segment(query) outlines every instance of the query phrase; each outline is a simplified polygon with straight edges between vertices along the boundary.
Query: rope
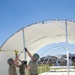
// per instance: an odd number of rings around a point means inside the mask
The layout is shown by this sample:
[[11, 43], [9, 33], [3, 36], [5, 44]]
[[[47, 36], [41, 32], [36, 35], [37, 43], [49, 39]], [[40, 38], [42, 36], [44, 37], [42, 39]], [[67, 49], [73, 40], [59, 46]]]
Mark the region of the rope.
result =
[[[15, 51], [4, 50], [0, 50], [0, 52], [6, 52], [11, 53], [15, 53]], [[23, 54], [24, 49], [23, 50], [19, 52], [18, 50], [19, 53], [18, 55], [19, 57], [22, 52]]]
[[13, 53], [13, 51], [5, 50], [0, 50], [0, 52], [6, 52]]

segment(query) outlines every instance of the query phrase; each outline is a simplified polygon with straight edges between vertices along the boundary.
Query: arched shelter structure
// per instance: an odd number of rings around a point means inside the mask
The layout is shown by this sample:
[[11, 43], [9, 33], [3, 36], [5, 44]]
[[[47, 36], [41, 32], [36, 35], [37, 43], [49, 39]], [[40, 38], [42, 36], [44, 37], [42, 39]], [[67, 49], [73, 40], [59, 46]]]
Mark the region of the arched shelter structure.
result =
[[[67, 42], [67, 44], [70, 43], [75, 43], [75, 31], [74, 33], [75, 27], [75, 23], [74, 21], [64, 20], [53, 20], [49, 21], [44, 21], [36, 23], [33, 24], [23, 28], [20, 30], [16, 32], [11, 36], [2, 44], [1, 49], [1, 50], [5, 51], [0, 53], [0, 60], [1, 60], [0, 64], [1, 62], [0, 66], [2, 69], [0, 71], [1, 74], [4, 75], [4, 74], [8, 75], [7, 70], [7, 64], [6, 60], [10, 57], [13, 57], [14, 59], [14, 50], [18, 50], [20, 53], [24, 48], [25, 46], [29, 51], [29, 53], [30, 51], [32, 55], [33, 54], [39, 50], [41, 48], [47, 45], [52, 43]], [[24, 58], [24, 56], [22, 53], [20, 58], [22, 58], [20, 59]], [[29, 59], [28, 56], [27, 59]], [[3, 66], [4, 64], [5, 68]], [[67, 48], [68, 50], [68, 47]]]

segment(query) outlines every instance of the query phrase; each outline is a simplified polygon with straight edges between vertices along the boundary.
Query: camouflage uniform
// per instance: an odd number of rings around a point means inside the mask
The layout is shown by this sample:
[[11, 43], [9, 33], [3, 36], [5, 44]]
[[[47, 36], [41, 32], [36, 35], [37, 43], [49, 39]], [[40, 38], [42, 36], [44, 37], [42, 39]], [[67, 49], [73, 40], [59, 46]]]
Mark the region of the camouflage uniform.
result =
[[20, 75], [25, 75], [25, 64], [24, 66], [23, 64], [19, 66], [19, 69]]

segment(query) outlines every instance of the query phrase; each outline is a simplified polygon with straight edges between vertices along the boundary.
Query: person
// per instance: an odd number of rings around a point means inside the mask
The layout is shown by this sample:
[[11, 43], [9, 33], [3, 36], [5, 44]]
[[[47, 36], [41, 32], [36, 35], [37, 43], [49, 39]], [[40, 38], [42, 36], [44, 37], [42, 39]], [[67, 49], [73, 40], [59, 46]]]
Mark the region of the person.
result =
[[27, 68], [27, 61], [23, 60], [22, 62], [19, 58], [19, 60], [21, 63], [21, 65], [18, 65], [17, 63], [17, 67], [19, 67], [19, 71], [20, 75], [25, 75], [25, 68]]
[[7, 62], [9, 65], [9, 71], [8, 69], [9, 75], [17, 75], [16, 68], [15, 64], [16, 65], [18, 61], [18, 51], [15, 50], [15, 60], [12, 59], [14, 58], [9, 58], [7, 61]]
[[30, 70], [30, 75], [38, 75], [38, 62], [37, 62], [39, 58], [39, 55], [36, 53], [32, 56], [28, 50], [27, 49], [26, 47], [25, 50], [28, 55], [31, 59], [28, 65], [30, 67], [29, 72]]

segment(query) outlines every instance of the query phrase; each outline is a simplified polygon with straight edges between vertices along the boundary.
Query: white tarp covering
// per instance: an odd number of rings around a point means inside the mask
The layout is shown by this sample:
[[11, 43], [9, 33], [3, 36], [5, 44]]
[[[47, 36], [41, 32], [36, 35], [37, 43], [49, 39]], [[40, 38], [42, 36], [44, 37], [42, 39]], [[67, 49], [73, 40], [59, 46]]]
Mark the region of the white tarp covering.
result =
[[[29, 51], [33, 54], [39, 50], [41, 48], [49, 44], [54, 43], [62, 42], [66, 42], [66, 35], [65, 37], [66, 33], [65, 26], [65, 21], [63, 20], [54, 20], [52, 21], [46, 21], [33, 24], [24, 28], [23, 27], [25, 38], [25, 45]], [[6, 52], [4, 53], [1, 52], [0, 55], [0, 61], [1, 59], [0, 63], [0, 67], [1, 67], [0, 71], [0, 75], [8, 75], [8, 71], [7, 68], [8, 68], [7, 64], [7, 60], [9, 57], [13, 57], [14, 59], [14, 54], [12, 53], [11, 52], [15, 51], [13, 50], [18, 50], [19, 52], [23, 50], [24, 49], [23, 44], [23, 36], [22, 29], [20, 30], [12, 35], [12, 36], [3, 43], [1, 47], [1, 50], [5, 50], [12, 51], [9, 53]], [[68, 41], [71, 43], [75, 43], [75, 31], [74, 33], [75, 27], [75, 22], [71, 21], [67, 21], [68, 31]], [[23, 58], [24, 55], [22, 53], [20, 58]], [[27, 59], [29, 59], [28, 56]]]

